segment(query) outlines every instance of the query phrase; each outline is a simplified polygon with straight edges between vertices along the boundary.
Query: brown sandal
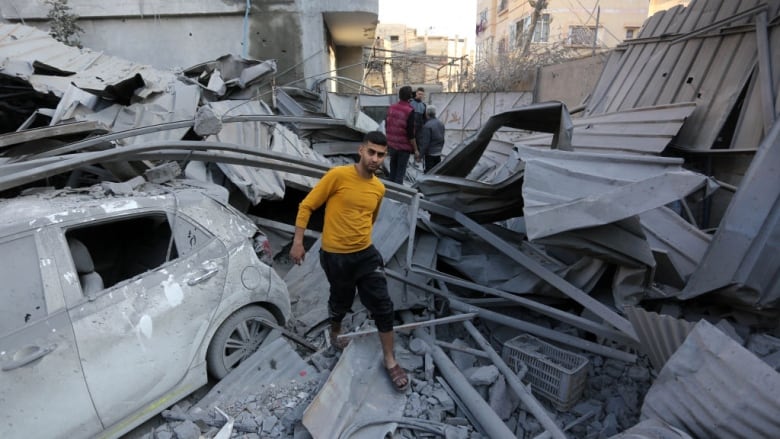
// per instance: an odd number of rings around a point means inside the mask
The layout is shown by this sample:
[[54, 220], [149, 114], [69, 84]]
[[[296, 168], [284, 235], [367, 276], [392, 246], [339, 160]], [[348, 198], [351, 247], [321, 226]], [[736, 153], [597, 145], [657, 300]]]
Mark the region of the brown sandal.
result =
[[350, 341], [348, 338], [340, 339], [338, 337], [340, 333], [332, 331], [330, 331], [330, 342], [333, 347], [338, 350], [342, 351], [346, 348]]
[[390, 379], [392, 383], [396, 390], [400, 392], [404, 392], [408, 389], [410, 385], [410, 381], [405, 370], [399, 365], [401, 364], [397, 364], [391, 368], [386, 369], [388, 373]]

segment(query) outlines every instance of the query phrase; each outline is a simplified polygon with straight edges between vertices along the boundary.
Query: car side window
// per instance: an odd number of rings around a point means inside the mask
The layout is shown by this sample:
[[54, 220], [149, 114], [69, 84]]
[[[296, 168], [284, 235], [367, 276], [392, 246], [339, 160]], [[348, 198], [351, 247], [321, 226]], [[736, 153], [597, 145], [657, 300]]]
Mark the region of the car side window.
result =
[[125, 217], [77, 227], [67, 230], [65, 234], [84, 295], [89, 295], [145, 272], [155, 269], [166, 263], [179, 257], [180, 250], [172, 235], [168, 216], [163, 212], [139, 216]]
[[0, 242], [0, 252], [3, 262], [0, 266], [0, 282], [2, 286], [0, 290], [0, 335], [13, 331], [27, 324], [45, 316], [47, 312], [46, 308], [38, 254], [33, 235], [28, 235], [16, 239]]

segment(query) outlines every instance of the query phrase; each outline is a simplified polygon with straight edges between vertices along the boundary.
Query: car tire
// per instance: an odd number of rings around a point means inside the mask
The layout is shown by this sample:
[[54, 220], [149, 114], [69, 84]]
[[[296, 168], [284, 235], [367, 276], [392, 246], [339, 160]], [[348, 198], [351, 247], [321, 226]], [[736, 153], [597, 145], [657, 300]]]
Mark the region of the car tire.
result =
[[263, 324], [261, 320], [276, 322], [275, 318], [271, 312], [261, 306], [251, 305], [238, 310], [225, 320], [215, 333], [208, 348], [206, 358], [208, 371], [215, 379], [222, 379], [232, 370], [236, 368], [239, 364], [255, 352], [268, 336], [272, 329]]

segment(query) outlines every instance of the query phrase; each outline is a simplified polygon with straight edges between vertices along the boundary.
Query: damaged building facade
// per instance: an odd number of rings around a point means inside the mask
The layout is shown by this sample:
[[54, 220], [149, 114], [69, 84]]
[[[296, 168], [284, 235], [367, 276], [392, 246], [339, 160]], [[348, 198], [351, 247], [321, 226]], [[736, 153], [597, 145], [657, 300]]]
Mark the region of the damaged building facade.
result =
[[[397, 314], [397, 358], [413, 379], [409, 393], [396, 392], [384, 371], [372, 321], [358, 301], [345, 325], [350, 343], [343, 352], [332, 348], [327, 325], [327, 282], [315, 256], [293, 266], [287, 257], [296, 205], [329, 167], [350, 162], [362, 134], [379, 126], [360, 109], [393, 103], [393, 96], [357, 96], [280, 86], [269, 99], [252, 99], [281, 71], [275, 62], [227, 55], [172, 72], [57, 44], [40, 30], [18, 24], [0, 25], [0, 70], [9, 98], [3, 110], [9, 114], [0, 137], [0, 243], [15, 237], [5, 206], [46, 206], [45, 215], [24, 223], [38, 249], [89, 207], [106, 214], [137, 216], [159, 201], [170, 210], [191, 208], [177, 195], [180, 187], [202, 191], [237, 219], [221, 222], [201, 210], [164, 218], [181, 243], [201, 242], [178, 229], [189, 222], [208, 224], [216, 236], [229, 224], [241, 226], [242, 240], [260, 229], [267, 238], [252, 246], [255, 270], [235, 276], [235, 285], [262, 287], [268, 279], [289, 298], [290, 315], [238, 317], [262, 330], [229, 373], [203, 396], [178, 395], [151, 403], [132, 396], [120, 405], [146, 415], [125, 419], [98, 409], [85, 422], [109, 436], [127, 433], [133, 437], [446, 438], [727, 438], [780, 436], [780, 359], [778, 233], [780, 138], [776, 97], [780, 81], [780, 5], [770, 1], [698, 0], [650, 16], [635, 38], [614, 49], [581, 112], [574, 114], [560, 101], [535, 102], [529, 94], [429, 94], [449, 132], [444, 159], [427, 175], [410, 165], [403, 185], [389, 183], [372, 239], [382, 256]], [[59, 315], [60, 331], [125, 342], [128, 369], [175, 330], [156, 332], [132, 287], [150, 275], [182, 287], [182, 295], [158, 295], [155, 311], [174, 311], [194, 299], [183, 286], [219, 279], [219, 266], [207, 261], [175, 275], [166, 264], [79, 296], [77, 257], [62, 237], [57, 258], [42, 258], [24, 269], [45, 274], [44, 307], [21, 313], [19, 297], [1, 297], [15, 325], [0, 332], [0, 432], [14, 436], [19, 402], [34, 410], [36, 392], [10, 393], [15, 376], [57, 369], [57, 359], [67, 355], [83, 372], [82, 391], [125, 372], [120, 356], [104, 369], [69, 351], [73, 345], [46, 342], [46, 327]], [[103, 303], [122, 298], [135, 306], [116, 322], [103, 324], [85, 310], [97, 307], [91, 298]], [[81, 393], [85, 408], [111, 402], [109, 392]], [[219, 329], [201, 312], [189, 322], [205, 336]], [[316, 225], [306, 236], [307, 251], [315, 255], [321, 243]], [[159, 422], [140, 431], [131, 428], [159, 411]], [[230, 254], [249, 254], [249, 245], [224, 244]], [[90, 268], [110, 279], [104, 256]], [[76, 426], [68, 436], [90, 436]], [[196, 363], [209, 355], [193, 349]], [[54, 403], [67, 396], [46, 394]]]

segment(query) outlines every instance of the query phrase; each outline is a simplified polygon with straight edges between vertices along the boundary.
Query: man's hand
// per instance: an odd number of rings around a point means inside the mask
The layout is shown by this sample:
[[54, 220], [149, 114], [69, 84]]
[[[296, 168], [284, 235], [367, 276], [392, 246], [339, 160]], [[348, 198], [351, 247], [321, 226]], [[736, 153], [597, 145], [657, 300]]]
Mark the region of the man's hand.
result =
[[415, 149], [414, 153], [414, 157], [416, 162], [419, 162], [421, 158], [421, 156], [419, 152], [419, 150]]
[[305, 258], [305, 249], [302, 242], [293, 241], [293, 243], [290, 252], [290, 256], [292, 261], [297, 265], [301, 265]]

